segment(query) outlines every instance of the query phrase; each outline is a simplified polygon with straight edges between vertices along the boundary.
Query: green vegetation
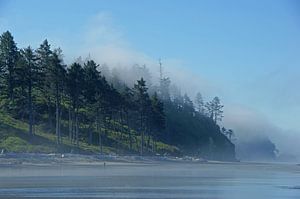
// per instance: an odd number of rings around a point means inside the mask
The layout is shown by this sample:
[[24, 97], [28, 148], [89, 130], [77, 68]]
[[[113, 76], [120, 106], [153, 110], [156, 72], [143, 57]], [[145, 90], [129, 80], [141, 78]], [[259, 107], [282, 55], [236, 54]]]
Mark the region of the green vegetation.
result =
[[62, 49], [52, 49], [47, 39], [35, 50], [30, 47], [18, 49], [10, 32], [6, 31], [0, 36], [0, 148], [16, 152], [41, 152], [45, 153], [59, 152], [95, 153], [137, 154], [141, 155], [166, 154], [179, 155], [190, 154], [213, 159], [231, 160], [235, 159], [234, 145], [230, 141], [233, 132], [227, 137], [217, 124], [223, 117], [222, 105], [219, 98], [215, 97], [212, 101], [204, 103], [201, 94], [197, 94], [195, 102], [196, 107], [187, 94], [181, 95], [180, 91], [171, 83], [171, 79], [163, 75], [162, 66], [160, 62], [160, 77], [157, 85], [151, 83], [151, 75], [146, 66], [133, 66], [131, 71], [127, 72], [131, 76], [125, 80], [126, 72], [115, 70], [110, 73], [108, 68], [104, 65], [100, 65], [90, 58], [84, 61], [80, 59], [68, 66], [63, 63]]
[[[78, 147], [74, 146], [67, 137], [62, 137], [62, 144], [58, 147], [56, 143], [56, 138], [55, 134], [47, 133], [43, 131], [43, 127], [37, 126], [36, 132], [33, 137], [27, 132], [28, 124], [12, 118], [6, 114], [0, 111], [0, 150], [3, 149], [8, 152], [17, 152], [40, 153], [48, 153], [69, 152], [73, 151], [74, 152], [88, 154], [99, 153], [100, 151], [99, 147], [94, 145], [90, 145], [84, 142], [80, 142]], [[178, 154], [179, 152], [178, 148], [173, 146], [168, 145], [157, 141], [157, 152], [164, 153], [174, 154]], [[118, 143], [120, 134], [119, 132], [110, 132], [107, 137], [118, 146], [122, 144], [124, 148], [129, 148], [129, 143], [125, 141]], [[122, 154], [122, 152], [113, 147], [103, 147], [103, 154], [112, 154], [117, 153]], [[135, 150], [138, 151], [138, 146], [134, 146]], [[134, 138], [135, 139], [140, 140], [139, 136]], [[123, 140], [127, 140], [127, 137], [123, 137]]]

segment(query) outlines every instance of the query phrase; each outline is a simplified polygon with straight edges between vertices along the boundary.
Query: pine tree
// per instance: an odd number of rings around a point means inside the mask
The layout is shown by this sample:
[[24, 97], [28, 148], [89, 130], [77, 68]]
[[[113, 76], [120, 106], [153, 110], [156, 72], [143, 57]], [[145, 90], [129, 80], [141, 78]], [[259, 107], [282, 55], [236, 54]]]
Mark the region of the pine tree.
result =
[[65, 66], [63, 63], [61, 50], [60, 49], [56, 49], [52, 54], [51, 64], [51, 68], [48, 79], [50, 80], [50, 91], [54, 97], [55, 101], [55, 116], [56, 126], [55, 130], [57, 138], [57, 143], [58, 145], [61, 141], [61, 131], [60, 127], [61, 113], [61, 100], [63, 96], [63, 93], [65, 85], [65, 79], [66, 73]]
[[139, 125], [139, 129], [141, 133], [141, 149], [140, 154], [143, 155], [144, 147], [144, 139], [146, 128], [146, 123], [149, 116], [149, 108], [150, 100], [147, 91], [146, 83], [142, 77], [141, 79], [137, 81], [137, 82], [134, 86], [135, 98], [135, 102], [136, 100], [139, 116], [139, 120], [140, 124]]
[[67, 88], [72, 107], [72, 125], [71, 142], [75, 141], [75, 142], [78, 147], [79, 143], [79, 108], [80, 108], [82, 104], [82, 100], [83, 84], [84, 73], [83, 69], [81, 65], [77, 63], [74, 63], [68, 68], [67, 73]]
[[9, 31], [5, 31], [0, 37], [0, 68], [1, 82], [0, 80], [1, 85], [0, 89], [5, 91], [6, 92], [0, 94], [5, 94], [10, 101], [13, 102], [14, 100], [14, 90], [16, 86], [16, 66], [18, 59], [18, 50], [15, 42], [13, 37]]
[[37, 69], [37, 65], [36, 61], [37, 61], [36, 55], [31, 47], [27, 47], [27, 48], [21, 50], [22, 61], [22, 65], [20, 77], [22, 74], [22, 80], [24, 80], [20, 83], [25, 86], [27, 90], [27, 96], [29, 119], [29, 134], [33, 135], [33, 115], [34, 109], [33, 111], [34, 103], [33, 97], [34, 90], [37, 86], [38, 73]]
[[218, 97], [214, 97], [212, 101], [206, 103], [205, 107], [206, 107], [208, 115], [216, 124], [218, 122], [216, 121], [221, 121], [223, 117], [223, 110], [222, 110], [224, 106], [222, 104], [221, 106], [220, 99]]
[[88, 133], [89, 135], [89, 144], [93, 143], [92, 142], [92, 127], [96, 117], [96, 124], [97, 122], [97, 111], [96, 106], [97, 98], [97, 94], [99, 94], [100, 90], [99, 86], [101, 86], [101, 78], [100, 73], [97, 69], [98, 65], [92, 60], [88, 60], [84, 65], [83, 71], [84, 73], [84, 86], [83, 90], [84, 102], [86, 110], [86, 115], [87, 121], [85, 122], [89, 123]]
[[40, 76], [40, 80], [39, 84], [41, 93], [41, 96], [45, 102], [46, 107], [48, 115], [48, 123], [49, 129], [53, 127], [52, 119], [53, 121], [53, 96], [51, 90], [52, 79], [53, 59], [52, 57], [53, 53], [51, 49], [50, 50], [50, 45], [47, 40], [44, 40], [42, 44], [40, 46], [36, 51], [38, 59], [38, 71]]
[[129, 147], [131, 151], [132, 149], [132, 143], [133, 145], [132, 135], [131, 131], [129, 127], [131, 126], [131, 113], [136, 109], [133, 97], [134, 97], [134, 95], [133, 90], [126, 86], [122, 94], [123, 101], [123, 105], [122, 108], [125, 115], [125, 124], [127, 125], [127, 129], [129, 137]]
[[183, 110], [190, 114], [194, 114], [194, 106], [192, 101], [187, 94], [184, 94], [183, 99]]
[[199, 114], [204, 115], [204, 102], [202, 96], [200, 92], [199, 91], [196, 95], [195, 100], [196, 110], [197, 108], [198, 113], [201, 113]]
[[163, 74], [163, 69], [162, 64], [160, 59], [159, 61], [160, 73], [159, 86], [159, 90], [158, 94], [160, 98], [164, 101], [169, 101], [170, 99], [170, 87], [171, 81], [169, 77], [165, 77]]
[[156, 140], [157, 140], [163, 137], [161, 134], [164, 129], [165, 129], [166, 125], [166, 116], [164, 112], [164, 105], [162, 101], [160, 100], [159, 99], [157, 93], [155, 92], [151, 100], [152, 107], [152, 111], [151, 118], [154, 132], [153, 135]]

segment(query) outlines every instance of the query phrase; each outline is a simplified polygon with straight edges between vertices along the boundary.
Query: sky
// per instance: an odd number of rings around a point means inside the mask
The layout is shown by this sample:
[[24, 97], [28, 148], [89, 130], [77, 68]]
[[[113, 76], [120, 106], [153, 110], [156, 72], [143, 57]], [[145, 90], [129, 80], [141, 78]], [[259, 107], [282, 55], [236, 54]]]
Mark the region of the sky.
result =
[[268, 123], [268, 127], [265, 133], [271, 135], [275, 130], [289, 138], [293, 135], [300, 136], [299, 107], [300, 97], [300, 3], [296, 0], [246, 0], [242, 1], [192, 0], [187, 1], [181, 0], [55, 0], [48, 1], [32, 0], [0, 0], [0, 32], [11, 31], [19, 47], [26, 47], [30, 45], [35, 48], [47, 37], [52, 47], [61, 47], [64, 53], [66, 62], [70, 63], [80, 55], [85, 56], [89, 54], [99, 62], [110, 63], [116, 65], [129, 65], [135, 63], [151, 65], [153, 72], [158, 70], [157, 60], [161, 58], [165, 68], [165, 73], [173, 78], [187, 92], [192, 95], [197, 91], [203, 92], [206, 101], [217, 95], [225, 105], [225, 124], [240, 127], [235, 122], [237, 117], [243, 117], [247, 119], [239, 122], [248, 123], [247, 117], [255, 124]]

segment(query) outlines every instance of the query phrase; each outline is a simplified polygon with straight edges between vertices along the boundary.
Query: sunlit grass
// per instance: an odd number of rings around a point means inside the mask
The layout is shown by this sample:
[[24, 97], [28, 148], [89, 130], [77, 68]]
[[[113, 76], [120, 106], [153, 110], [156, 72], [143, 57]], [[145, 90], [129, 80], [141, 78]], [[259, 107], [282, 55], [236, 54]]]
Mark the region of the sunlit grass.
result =
[[[96, 154], [100, 154], [100, 147], [97, 145], [88, 144], [82, 140], [79, 141], [79, 146], [71, 142], [67, 136], [62, 136], [62, 142], [57, 146], [55, 133], [48, 130], [45, 126], [41, 125], [35, 126], [35, 131], [34, 135], [30, 135], [28, 131], [29, 125], [25, 122], [15, 119], [0, 111], [0, 150], [3, 149], [10, 152], [19, 152], [42, 153], [53, 153], [64, 152], [68, 153], [72, 152], [77, 153]], [[102, 152], [105, 154], [139, 154], [140, 149], [141, 137], [138, 133], [121, 125], [117, 122], [113, 121], [112, 123], [115, 127], [114, 130], [108, 129], [104, 134], [104, 129], [102, 129], [102, 135], [109, 144], [102, 147]], [[156, 148], [156, 153], [164, 154], [162, 153], [179, 153], [179, 148], [165, 144], [161, 142], [155, 142], [155, 147], [152, 146], [152, 138], [150, 137], [151, 142], [147, 149], [146, 144], [149, 137], [145, 136], [145, 145], [144, 150], [145, 154], [153, 154], [152, 148]], [[128, 132], [121, 132], [120, 129], [125, 129], [130, 130], [130, 136]], [[64, 120], [62, 123], [67, 124]], [[129, 141], [131, 136], [131, 142]]]

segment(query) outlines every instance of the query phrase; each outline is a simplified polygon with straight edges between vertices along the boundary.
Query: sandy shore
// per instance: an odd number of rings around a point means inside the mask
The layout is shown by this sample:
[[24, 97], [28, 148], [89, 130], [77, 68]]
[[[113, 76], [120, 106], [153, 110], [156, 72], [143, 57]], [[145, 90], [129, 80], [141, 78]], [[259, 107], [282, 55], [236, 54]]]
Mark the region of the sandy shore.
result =
[[127, 156], [105, 155], [91, 155], [69, 154], [44, 154], [22, 153], [7, 153], [5, 154], [0, 154], [0, 166], [17, 165], [35, 165], [39, 166], [56, 165], [62, 165], [60, 164], [69, 165], [120, 165], [153, 164], [173, 162], [176, 163], [204, 163], [209, 162], [203, 159], [190, 157], [179, 158], [177, 157], [153, 156]]

